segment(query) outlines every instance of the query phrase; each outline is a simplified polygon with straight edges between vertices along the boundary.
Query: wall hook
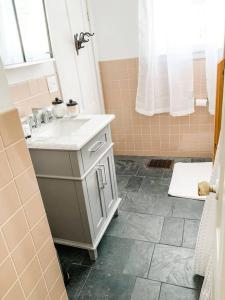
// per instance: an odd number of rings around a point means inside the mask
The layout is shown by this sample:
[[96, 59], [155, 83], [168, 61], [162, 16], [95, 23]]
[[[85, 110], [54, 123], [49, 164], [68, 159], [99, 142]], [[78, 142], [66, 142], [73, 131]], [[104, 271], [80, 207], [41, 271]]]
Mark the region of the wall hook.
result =
[[82, 32], [79, 35], [78, 33], [74, 35], [74, 41], [77, 54], [78, 56], [79, 54], [79, 50], [85, 47], [82, 44], [89, 42], [89, 39], [86, 37], [90, 37], [94, 36], [94, 33], [84, 32], [86, 33]]

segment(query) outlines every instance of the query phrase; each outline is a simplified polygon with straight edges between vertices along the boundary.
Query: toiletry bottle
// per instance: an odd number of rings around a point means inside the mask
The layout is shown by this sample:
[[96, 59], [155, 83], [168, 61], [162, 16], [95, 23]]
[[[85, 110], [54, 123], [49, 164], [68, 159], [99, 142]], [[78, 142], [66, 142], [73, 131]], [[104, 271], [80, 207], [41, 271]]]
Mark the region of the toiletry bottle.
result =
[[71, 99], [70, 99], [68, 103], [66, 104], [67, 106], [67, 116], [70, 117], [76, 117], [79, 113], [79, 106], [77, 102]]
[[57, 118], [63, 118], [65, 115], [66, 111], [66, 107], [63, 101], [64, 100], [58, 99], [60, 98], [55, 98], [55, 99], [52, 103], [52, 109], [53, 115]]
[[23, 130], [25, 139], [31, 138], [31, 130], [28, 122], [26, 121], [27, 122], [23, 122], [22, 125]]

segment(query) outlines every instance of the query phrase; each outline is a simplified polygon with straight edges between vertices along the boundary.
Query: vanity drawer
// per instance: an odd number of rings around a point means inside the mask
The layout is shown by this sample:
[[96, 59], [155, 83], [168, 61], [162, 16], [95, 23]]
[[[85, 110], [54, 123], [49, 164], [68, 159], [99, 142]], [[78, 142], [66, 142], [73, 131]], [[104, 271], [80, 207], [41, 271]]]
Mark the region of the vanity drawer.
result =
[[106, 127], [81, 149], [81, 154], [83, 162], [84, 170], [85, 171], [87, 171], [95, 162], [100, 156], [110, 145], [112, 141], [111, 142], [111, 137], [110, 128]]

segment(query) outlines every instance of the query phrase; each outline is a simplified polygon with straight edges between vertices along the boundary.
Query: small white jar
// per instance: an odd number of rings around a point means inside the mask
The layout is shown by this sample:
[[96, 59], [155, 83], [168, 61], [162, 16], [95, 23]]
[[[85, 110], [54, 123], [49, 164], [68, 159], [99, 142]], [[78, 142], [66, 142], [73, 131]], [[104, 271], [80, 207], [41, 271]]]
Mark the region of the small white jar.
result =
[[71, 99], [70, 99], [68, 103], [66, 104], [67, 106], [67, 116], [72, 118], [77, 116], [79, 113], [79, 106], [77, 102]]
[[52, 103], [52, 111], [53, 115], [57, 118], [63, 118], [65, 116], [66, 112], [66, 107], [62, 99], [61, 101], [59, 98], [55, 98], [55, 99]]

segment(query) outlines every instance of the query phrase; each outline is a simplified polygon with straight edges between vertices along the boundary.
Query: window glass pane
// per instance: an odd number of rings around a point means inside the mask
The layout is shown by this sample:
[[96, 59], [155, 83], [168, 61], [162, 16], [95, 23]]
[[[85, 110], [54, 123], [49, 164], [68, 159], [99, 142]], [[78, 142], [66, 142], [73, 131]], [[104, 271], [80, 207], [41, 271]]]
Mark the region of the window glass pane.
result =
[[27, 61], [32, 61], [50, 58], [48, 37], [43, 4], [42, 0], [15, 0], [16, 9], [20, 28], [26, 60]]
[[15, 16], [12, 3], [12, 0], [0, 0], [0, 54], [4, 65], [20, 63], [24, 62], [23, 61], [23, 57], [20, 42], [16, 23]]

